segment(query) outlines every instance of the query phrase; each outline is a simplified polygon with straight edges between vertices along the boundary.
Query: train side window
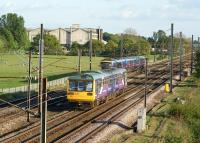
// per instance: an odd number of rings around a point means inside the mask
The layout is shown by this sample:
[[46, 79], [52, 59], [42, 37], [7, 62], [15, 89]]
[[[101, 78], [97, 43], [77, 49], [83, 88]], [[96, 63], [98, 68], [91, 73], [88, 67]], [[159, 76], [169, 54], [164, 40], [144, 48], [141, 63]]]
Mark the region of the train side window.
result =
[[102, 81], [100, 80], [96, 80], [96, 93], [100, 93]]
[[117, 68], [121, 68], [122, 66], [121, 62], [118, 62], [117, 64]]

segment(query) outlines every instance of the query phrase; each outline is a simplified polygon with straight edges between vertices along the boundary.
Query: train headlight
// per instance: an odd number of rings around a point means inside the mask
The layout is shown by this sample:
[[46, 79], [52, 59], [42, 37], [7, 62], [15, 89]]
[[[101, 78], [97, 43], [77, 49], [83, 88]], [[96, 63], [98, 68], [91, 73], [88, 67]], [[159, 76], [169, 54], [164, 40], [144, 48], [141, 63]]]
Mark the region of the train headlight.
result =
[[94, 94], [92, 93], [87, 93], [88, 96], [92, 96]]
[[74, 95], [74, 93], [72, 92], [68, 92], [68, 95]]

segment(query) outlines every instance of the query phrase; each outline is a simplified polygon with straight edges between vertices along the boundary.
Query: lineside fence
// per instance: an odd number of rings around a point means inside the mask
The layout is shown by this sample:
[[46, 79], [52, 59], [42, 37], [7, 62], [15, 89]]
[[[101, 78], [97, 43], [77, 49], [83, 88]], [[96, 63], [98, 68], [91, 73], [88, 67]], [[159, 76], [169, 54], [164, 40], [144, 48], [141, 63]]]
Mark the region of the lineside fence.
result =
[[[28, 86], [19, 86], [21, 87], [7, 88], [0, 89], [0, 93], [12, 93], [23, 92], [27, 92], [28, 90]], [[69, 78], [67, 77], [59, 79], [56, 80], [48, 81], [47, 87], [48, 89], [56, 86], [66, 85], [66, 80]], [[38, 89], [38, 85], [39, 84], [35, 83], [31, 85], [31, 90], [33, 91]]]

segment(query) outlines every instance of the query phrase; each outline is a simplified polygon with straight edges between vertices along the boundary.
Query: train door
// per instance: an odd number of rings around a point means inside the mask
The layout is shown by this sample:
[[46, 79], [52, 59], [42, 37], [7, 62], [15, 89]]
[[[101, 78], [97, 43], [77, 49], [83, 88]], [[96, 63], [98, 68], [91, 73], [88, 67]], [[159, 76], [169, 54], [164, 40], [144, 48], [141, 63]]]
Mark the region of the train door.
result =
[[112, 92], [116, 91], [115, 90], [115, 84], [116, 80], [115, 82], [116, 78], [114, 75], [111, 80], [112, 88]]
[[94, 82], [96, 82], [95, 88], [96, 86], [95, 90], [96, 94], [95, 92], [97, 98], [99, 98], [99, 97], [102, 93], [102, 87], [103, 89], [102, 84], [102, 79], [98, 79]]
[[124, 86], [128, 85], [127, 84], [127, 72], [125, 72], [123, 73], [124, 81]]

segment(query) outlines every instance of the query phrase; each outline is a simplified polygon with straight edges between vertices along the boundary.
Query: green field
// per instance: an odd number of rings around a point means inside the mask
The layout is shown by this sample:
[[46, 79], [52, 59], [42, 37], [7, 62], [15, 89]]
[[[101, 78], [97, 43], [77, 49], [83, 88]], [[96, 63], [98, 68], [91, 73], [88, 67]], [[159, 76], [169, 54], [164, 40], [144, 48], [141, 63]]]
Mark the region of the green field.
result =
[[[28, 74], [28, 55], [7, 54], [0, 54], [0, 88], [6, 88], [19, 86], [26, 85], [27, 83], [26, 77]], [[60, 78], [65, 77], [73, 72], [76, 72], [77, 67], [78, 63], [78, 57], [76, 56], [63, 56], [45, 55], [43, 59], [44, 64], [43, 69], [44, 77], [48, 77], [48, 81]], [[100, 61], [104, 58], [100, 57], [93, 57], [92, 60], [92, 70], [96, 70], [100, 69], [99, 65]], [[89, 70], [89, 57], [81, 57], [81, 69], [84, 70]], [[33, 70], [35, 70], [38, 65], [38, 56], [33, 54], [32, 58]], [[37, 71], [36, 71], [32, 73], [32, 76], [36, 76], [37, 78]], [[35, 81], [33, 80], [33, 82], [37, 82]]]
[[[28, 76], [28, 55], [10, 54], [8, 54], [0, 53], [0, 88], [7, 88], [20, 86], [28, 84], [27, 83], [26, 77]], [[44, 55], [44, 60], [43, 58], [44, 66], [43, 70], [44, 76], [44, 77], [48, 77], [48, 81], [60, 78], [65, 77], [72, 74], [74, 71], [75, 73], [77, 68], [78, 62], [78, 57], [76, 56], [62, 56], [48, 55]], [[82, 71], [87, 70], [89, 70], [89, 57], [81, 57], [81, 67]], [[92, 69], [94, 70], [98, 70], [100, 69], [99, 64], [103, 57], [93, 57], [92, 60]], [[34, 55], [33, 54], [32, 59], [33, 70], [36, 70], [31, 75], [37, 77], [37, 73], [36, 69], [38, 66], [38, 55]], [[150, 62], [154, 61], [153, 60], [153, 55], [148, 56]], [[38, 82], [35, 80], [33, 80], [33, 82]]]

